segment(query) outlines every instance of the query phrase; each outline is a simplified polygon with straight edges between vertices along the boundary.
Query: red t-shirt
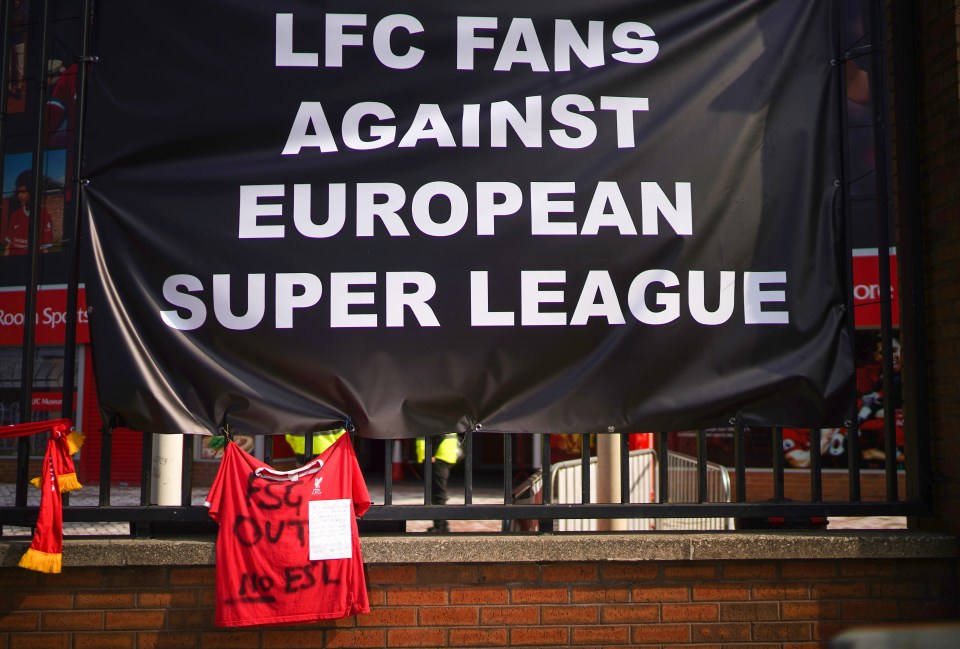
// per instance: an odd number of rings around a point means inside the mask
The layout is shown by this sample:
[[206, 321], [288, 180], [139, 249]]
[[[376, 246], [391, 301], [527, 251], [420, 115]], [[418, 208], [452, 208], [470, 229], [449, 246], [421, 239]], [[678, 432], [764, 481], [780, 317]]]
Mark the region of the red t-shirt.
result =
[[207, 499], [210, 515], [220, 526], [216, 547], [216, 625], [221, 626], [242, 626], [288, 624], [338, 618], [369, 612], [369, 607], [356, 519], [370, 507], [370, 498], [348, 435], [344, 435], [318, 457], [300, 469], [284, 472], [273, 469], [231, 442], [226, 445], [222, 462]]

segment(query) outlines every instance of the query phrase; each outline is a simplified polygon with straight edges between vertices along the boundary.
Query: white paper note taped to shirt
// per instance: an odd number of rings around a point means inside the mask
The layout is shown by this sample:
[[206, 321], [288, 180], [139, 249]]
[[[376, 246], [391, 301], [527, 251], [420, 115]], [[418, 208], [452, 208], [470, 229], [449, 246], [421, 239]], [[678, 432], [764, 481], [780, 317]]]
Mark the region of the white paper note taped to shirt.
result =
[[347, 499], [310, 501], [308, 513], [309, 535], [309, 560], [347, 559], [352, 558], [351, 514], [351, 501]]

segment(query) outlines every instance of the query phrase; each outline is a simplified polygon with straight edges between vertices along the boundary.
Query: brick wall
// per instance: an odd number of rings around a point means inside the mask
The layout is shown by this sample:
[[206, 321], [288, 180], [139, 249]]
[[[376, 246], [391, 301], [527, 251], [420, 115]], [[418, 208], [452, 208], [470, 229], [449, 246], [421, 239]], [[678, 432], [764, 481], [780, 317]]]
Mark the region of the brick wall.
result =
[[63, 574], [50, 576], [11, 568], [0, 569], [0, 649], [91, 649], [328, 647], [681, 646], [817, 647], [851, 625], [958, 618], [956, 562], [949, 560], [846, 560], [650, 562], [368, 565], [368, 582], [372, 611], [368, 615], [311, 625], [220, 630], [213, 626], [214, 567], [65, 568]]

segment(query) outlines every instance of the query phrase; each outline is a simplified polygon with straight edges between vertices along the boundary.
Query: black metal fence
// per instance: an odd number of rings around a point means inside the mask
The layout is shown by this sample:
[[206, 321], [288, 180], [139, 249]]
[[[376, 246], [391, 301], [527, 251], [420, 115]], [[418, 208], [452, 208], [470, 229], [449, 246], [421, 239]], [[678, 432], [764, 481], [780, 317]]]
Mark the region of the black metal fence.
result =
[[[911, 3], [893, 3], [890, 23], [885, 20], [882, 1], [843, 1], [844, 15], [856, 15], [864, 26], [860, 37], [839, 28], [836, 66], [854, 65], [869, 75], [870, 97], [865, 113], [855, 115], [848, 100], [839, 103], [844, 131], [841, 145], [847, 177], [837, 186], [837, 209], [849, 225], [850, 310], [865, 306], [855, 300], [854, 252], [864, 235], [876, 252], [879, 322], [862, 330], [878, 340], [878, 390], [886, 398], [886, 407], [871, 411], [878, 424], [884, 496], [879, 501], [862, 498], [863, 470], [875, 475], [861, 450], [863, 421], [853, 416], [843, 431], [846, 466], [824, 466], [825, 431], [808, 430], [809, 464], [799, 469], [785, 463], [785, 430], [746, 431], [738, 420], [729, 421], [733, 455], [726, 460], [735, 486], [726, 502], [711, 501], [707, 491], [708, 431], [692, 431], [696, 498], [677, 502], [677, 476], [671, 476], [667, 462], [655, 461], [656, 498], [651, 502], [631, 502], [628, 435], [619, 435], [620, 503], [590, 502], [590, 483], [598, 477], [592, 467], [589, 435], [581, 439], [581, 492], [577, 502], [559, 502], [551, 485], [551, 435], [531, 436], [539, 448], [537, 467], [514, 455], [515, 441], [526, 435], [470, 432], [464, 436], [466, 458], [462, 464], [463, 504], [431, 505], [431, 463], [422, 465], [423, 504], [396, 504], [392, 468], [395, 460], [390, 443], [383, 446], [382, 480], [372, 494], [376, 503], [363, 520], [367, 531], [403, 531], [407, 520], [498, 520], [503, 530], [524, 528], [516, 521], [537, 521], [537, 533], [556, 532], [556, 521], [569, 519], [694, 518], [732, 518], [743, 528], [774, 519], [802, 524], [831, 516], [917, 516], [930, 510], [929, 435], [926, 429], [922, 283], [917, 269], [923, 252], [909, 217], [897, 223], [898, 245], [893, 248], [894, 214], [917, 215], [917, 154], [912, 128], [916, 115], [909, 99], [898, 101], [896, 131], [889, 120], [887, 77], [895, 73], [898, 97], [913, 98]], [[87, 69], [97, 60], [89, 45], [94, 8], [92, 0], [65, 2], [34, 0], [30, 4], [31, 56], [12, 47], [17, 15], [12, 0], [3, 2], [3, 62], [0, 71], [0, 149], [0, 176], [17, 145], [36, 162], [47, 159], [50, 132], [51, 62], [55, 50], [63, 54], [62, 67], [76, 64], [77, 100], [68, 149], [73, 161], [67, 185], [76, 186], [82, 158], [84, 92]], [[77, 364], [76, 320], [80, 274], [81, 207], [76, 192], [64, 202], [63, 254], [41, 266], [39, 219], [33, 219], [29, 254], [5, 264], [12, 274], [3, 281], [21, 286], [24, 297], [20, 379], [2, 387], [22, 417], [31, 412], [36, 380], [35, 318], [38, 288], [50, 272], [65, 281], [68, 294], [62, 376], [62, 417], [72, 418]], [[128, 522], [133, 536], [213, 530], [205, 508], [192, 502], [193, 444], [185, 444], [181, 503], [176, 506], [151, 506], [152, 442], [144, 434], [139, 504], [117, 505], [111, 495], [111, 429], [101, 430], [100, 478], [97, 505], [66, 504], [64, 522]], [[29, 440], [19, 439], [15, 454], [0, 461], [16, 463], [12, 501], [0, 505], [0, 526], [32, 526], [38, 509], [27, 504], [31, 452]], [[501, 446], [501, 467], [479, 469], [476, 448], [481, 437]], [[746, 439], [768, 435], [769, 465], [755, 469], [747, 457]], [[848, 488], [845, 499], [824, 498], [824, 472], [846, 471]], [[518, 497], [530, 472], [517, 477], [520, 466], [539, 470], [543, 479], [536, 499]], [[786, 478], [799, 472], [806, 476], [810, 490], [806, 499], [786, 498]], [[503, 486], [497, 503], [474, 501], [478, 478], [489, 492], [491, 479]], [[758, 470], [770, 475], [770, 493], [748, 493], [748, 474]], [[854, 154], [865, 138], [874, 152], [873, 167], [861, 173]], [[654, 433], [654, 457], [668, 458], [671, 433]], [[891, 181], [891, 140], [898, 139], [897, 207]], [[15, 116], [11, 108], [22, 91], [35, 97]], [[851, 97], [847, 75], [839, 74], [840, 97]], [[32, 187], [40, 186], [43, 165], [33, 165]], [[40, 214], [42, 194], [34, 191], [30, 211]], [[865, 393], [850, 411], [870, 411]], [[899, 370], [899, 331], [904, 331], [903, 370]], [[887, 251], [893, 251], [900, 270], [895, 278]], [[898, 291], [899, 313], [891, 302], [891, 287]], [[868, 235], [861, 233], [863, 220], [870, 223]], [[902, 403], [893, 404], [893, 394], [902, 394]], [[25, 135], [12, 126], [28, 124]], [[894, 46], [888, 62], [888, 35]]]

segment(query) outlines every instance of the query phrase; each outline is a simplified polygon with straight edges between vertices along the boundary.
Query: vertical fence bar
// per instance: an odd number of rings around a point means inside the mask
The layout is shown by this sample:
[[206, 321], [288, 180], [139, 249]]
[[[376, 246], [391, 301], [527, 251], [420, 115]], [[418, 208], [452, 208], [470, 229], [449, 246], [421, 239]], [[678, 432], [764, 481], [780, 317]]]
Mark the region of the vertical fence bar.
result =
[[433, 439], [431, 435], [425, 435], [424, 440], [423, 478], [424, 488], [424, 504], [427, 505], [431, 504], [433, 489], [432, 482], [433, 462], [432, 464], [433, 454]]
[[707, 501], [708, 497], [707, 462], [706, 430], [697, 430], [697, 437], [697, 502], [703, 503]]
[[274, 435], [263, 435], [263, 460], [265, 464], [272, 465], [274, 457], [273, 448]]
[[670, 503], [669, 466], [668, 432], [660, 432], [656, 434], [656, 439], [658, 463], [658, 481], [659, 485], [658, 489], [659, 497], [658, 502], [663, 503]]
[[141, 479], [140, 500], [140, 506], [147, 506], [152, 503], [153, 495], [152, 491], [153, 463], [153, 434], [145, 432], [142, 434]]
[[308, 462], [312, 460], [314, 456], [314, 435], [312, 431], [304, 434], [304, 463]]
[[772, 438], [772, 458], [773, 474], [774, 500], [778, 502], [784, 500], [784, 471], [783, 448], [783, 432], [781, 427], [774, 427], [771, 434]]
[[735, 420], [735, 438], [734, 442], [735, 462], [736, 492], [736, 502], [741, 503], [746, 502], [745, 442], [744, 437], [746, 433], [745, 428], [739, 415]]
[[503, 433], [503, 500], [504, 504], [512, 503], [513, 494], [512, 491], [513, 459], [512, 454], [512, 433]]
[[391, 439], [386, 439], [383, 446], [384, 452], [384, 501], [384, 505], [392, 505], [393, 487], [393, 450], [398, 441]]
[[[153, 451], [153, 433], [142, 432], [141, 488], [140, 493], [140, 506], [145, 507], [151, 504], [152, 499]], [[151, 536], [151, 525], [149, 521], [133, 520], [130, 523], [132, 535], [137, 538], [144, 538]]]
[[[853, 222], [851, 210], [850, 183], [849, 171], [850, 167], [849, 126], [846, 100], [847, 94], [847, 84], [845, 70], [846, 60], [849, 54], [846, 43], [842, 42], [843, 31], [841, 22], [838, 18], [837, 23], [835, 50], [836, 54], [835, 65], [838, 90], [841, 131], [841, 168], [842, 176], [838, 181], [840, 195], [840, 211], [844, 226], [842, 230], [845, 237], [843, 249], [846, 256], [844, 265], [846, 290], [844, 294], [847, 319], [847, 331], [851, 347], [850, 352], [852, 357], [856, 358], [856, 338], [855, 315], [853, 289], [854, 285], [853, 268]], [[848, 497], [849, 501], [858, 501], [860, 496], [859, 481], [859, 463], [854, 459], [859, 457], [856, 395], [853, 396], [846, 422], [847, 435], [849, 490]], [[838, 5], [837, 12], [842, 9]]]
[[101, 434], [100, 463], [99, 479], [100, 481], [98, 503], [100, 507], [108, 507], [111, 503], [111, 484], [112, 462], [112, 437], [113, 427], [111, 423], [104, 422], [102, 427]]
[[619, 433], [620, 449], [620, 469], [621, 503], [628, 503], [631, 501], [630, 486], [630, 465], [629, 434]]
[[[39, 278], [39, 249], [41, 222], [40, 211], [43, 188], [41, 180], [44, 176], [44, 163], [46, 144], [46, 111], [38, 109], [37, 113], [30, 192], [30, 208], [32, 216], [28, 233], [28, 261], [29, 273], [25, 296], [20, 401], [21, 423], [32, 422], [32, 393], [36, 347], [34, 338]], [[39, 45], [40, 59], [37, 82], [38, 86], [37, 100], [40, 106], [45, 105], [47, 81], [47, 64], [49, 44], [49, 0], [43, 0], [40, 4], [40, 14], [41, 36]], [[18, 507], [26, 505], [29, 468], [30, 445], [28, 436], [18, 439], [17, 468], [17, 479], [15, 493], [15, 501]]]
[[186, 507], [192, 505], [192, 495], [194, 448], [194, 435], [184, 435], [182, 450], [181, 491], [181, 506]]
[[[891, 17], [889, 27], [892, 40], [893, 74], [897, 91], [895, 128], [897, 159], [896, 171], [898, 227], [900, 244], [897, 251], [900, 282], [900, 319], [903, 342], [910, 342], [903, 359], [901, 372], [904, 407], [904, 425], [907, 472], [906, 479], [906, 494], [909, 499], [932, 503], [932, 482], [929, 398], [925, 320], [926, 312], [923, 265], [924, 246], [921, 215], [921, 171], [918, 129], [919, 121], [917, 99], [920, 95], [917, 86], [920, 75], [914, 32], [916, 28], [919, 2], [892, 2], [890, 6]], [[871, 2], [873, 11], [881, 12], [885, 3], [879, 0]]]
[[822, 431], [818, 428], [810, 429], [810, 453], [811, 475], [811, 502], [822, 502], [822, 468], [821, 455]]
[[464, 501], [465, 505], [469, 505], [473, 503], [473, 448], [474, 430], [469, 430], [463, 435], [464, 451]]
[[[552, 477], [550, 449], [550, 433], [545, 433], [541, 435], [542, 479], [542, 503], [548, 504], [553, 502], [552, 485]], [[540, 533], [553, 533], [555, 522], [553, 519], [541, 519], [538, 523], [538, 529]]]
[[580, 434], [581, 440], [581, 503], [591, 503], [590, 489], [591, 481], [591, 461], [590, 438], [590, 434]]
[[874, 130], [875, 178], [878, 210], [877, 223], [882, 349], [882, 381], [884, 393], [884, 436], [886, 487], [886, 498], [889, 502], [898, 500], [896, 430], [896, 411], [899, 406], [900, 390], [894, 382], [892, 309], [891, 304], [890, 233], [890, 216], [893, 197], [892, 188], [888, 182], [888, 169], [892, 167], [886, 120], [888, 105], [885, 66], [885, 51], [883, 22], [884, 18], [879, 5], [874, 1], [870, 6], [870, 19], [872, 39], [872, 62], [870, 80]]

